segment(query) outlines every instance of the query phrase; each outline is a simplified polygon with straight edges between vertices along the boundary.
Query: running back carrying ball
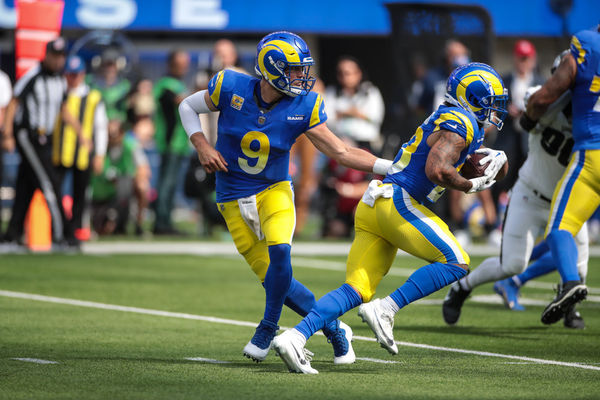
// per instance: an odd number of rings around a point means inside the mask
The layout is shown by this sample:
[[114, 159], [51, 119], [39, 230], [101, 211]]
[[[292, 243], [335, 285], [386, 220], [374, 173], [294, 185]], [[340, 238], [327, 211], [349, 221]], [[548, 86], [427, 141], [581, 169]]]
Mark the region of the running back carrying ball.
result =
[[[489, 162], [481, 165], [479, 161], [487, 155], [480, 153], [473, 153], [466, 159], [460, 171], [460, 173], [464, 178], [469, 179], [480, 177], [484, 175], [486, 169], [489, 165]], [[508, 171], [508, 160], [499, 171], [494, 179], [498, 181], [504, 178]]]

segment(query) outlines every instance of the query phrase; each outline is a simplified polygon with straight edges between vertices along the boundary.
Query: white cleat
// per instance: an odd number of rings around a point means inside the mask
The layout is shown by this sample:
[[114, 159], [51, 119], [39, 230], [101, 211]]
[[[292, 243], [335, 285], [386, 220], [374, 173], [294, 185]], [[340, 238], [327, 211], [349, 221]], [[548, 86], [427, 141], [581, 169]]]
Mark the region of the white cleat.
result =
[[[353, 337], [353, 332], [351, 328], [346, 324], [340, 321], [338, 329], [343, 331], [343, 336], [329, 339], [332, 343], [334, 347], [334, 364], [339, 365], [347, 364], [351, 364], [355, 362], [356, 358], [351, 342]], [[342, 353], [344, 354], [337, 355], [336, 352]]]
[[249, 358], [257, 363], [264, 361], [268, 354], [272, 345], [273, 344], [269, 345], [266, 349], [262, 349], [254, 344], [250, 340], [246, 345], [243, 350], [243, 355]]
[[393, 355], [398, 354], [398, 349], [393, 337], [394, 315], [384, 310], [384, 309], [381, 305], [381, 299], [375, 299], [368, 303], [363, 303], [359, 308], [358, 315], [362, 318], [362, 322], [366, 322], [375, 334], [378, 343], [384, 348]]
[[307, 374], [318, 374], [317, 370], [311, 367], [310, 362], [314, 354], [304, 348], [307, 339], [297, 329], [290, 329], [276, 337], [273, 341], [273, 347], [288, 368], [290, 372], [295, 372]]

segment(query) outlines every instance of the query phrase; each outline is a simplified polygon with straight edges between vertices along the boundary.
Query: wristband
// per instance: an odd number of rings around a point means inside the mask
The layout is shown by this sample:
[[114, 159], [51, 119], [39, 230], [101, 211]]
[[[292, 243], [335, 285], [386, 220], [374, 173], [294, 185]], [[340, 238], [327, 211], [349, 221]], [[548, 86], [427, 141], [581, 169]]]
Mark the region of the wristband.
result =
[[373, 166], [373, 172], [376, 174], [384, 176], [387, 175], [387, 172], [391, 166], [392, 166], [393, 162], [389, 160], [380, 158], [377, 158]]
[[532, 130], [536, 125], [537, 121], [532, 120], [526, 113], [523, 113], [520, 118], [519, 121], [520, 126], [526, 131], [528, 132]]

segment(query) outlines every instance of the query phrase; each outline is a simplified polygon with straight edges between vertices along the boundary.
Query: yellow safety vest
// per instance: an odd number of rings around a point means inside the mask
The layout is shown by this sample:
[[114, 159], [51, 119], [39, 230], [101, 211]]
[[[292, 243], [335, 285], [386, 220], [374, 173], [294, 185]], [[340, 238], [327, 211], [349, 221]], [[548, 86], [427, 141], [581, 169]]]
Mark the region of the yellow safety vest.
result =
[[[68, 168], [75, 166], [79, 170], [84, 171], [88, 169], [90, 160], [90, 149], [88, 145], [80, 142], [75, 130], [70, 124], [64, 124], [62, 116], [56, 121], [53, 137], [53, 164], [56, 166], [62, 166]], [[94, 119], [96, 108], [101, 99], [101, 94], [98, 90], [92, 89], [86, 95], [82, 96], [74, 94], [69, 94], [66, 101], [66, 106], [71, 115], [79, 119], [82, 131], [82, 136], [90, 141], [92, 140], [94, 131]]]

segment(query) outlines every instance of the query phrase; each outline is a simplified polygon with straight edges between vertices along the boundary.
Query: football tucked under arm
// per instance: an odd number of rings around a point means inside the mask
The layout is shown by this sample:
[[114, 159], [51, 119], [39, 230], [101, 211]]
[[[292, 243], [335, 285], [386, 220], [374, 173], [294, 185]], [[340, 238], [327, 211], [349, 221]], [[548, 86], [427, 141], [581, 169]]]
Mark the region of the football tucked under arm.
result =
[[[467, 157], [459, 173], [466, 179], [471, 179], [480, 177], [484, 176], [487, 168], [490, 164], [490, 160], [482, 165], [480, 161], [488, 155], [484, 153], [473, 153]], [[504, 178], [508, 171], [508, 160], [502, 166], [493, 179], [493, 180], [498, 181]]]

